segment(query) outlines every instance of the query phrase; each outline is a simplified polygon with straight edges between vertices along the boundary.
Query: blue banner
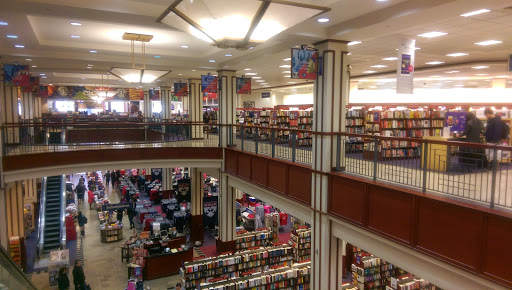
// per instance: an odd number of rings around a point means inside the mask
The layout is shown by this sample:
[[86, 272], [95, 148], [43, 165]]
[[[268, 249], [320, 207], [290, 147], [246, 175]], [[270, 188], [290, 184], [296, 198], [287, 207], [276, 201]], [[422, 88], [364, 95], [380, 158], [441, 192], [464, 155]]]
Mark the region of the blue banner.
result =
[[5, 85], [12, 86], [30, 86], [30, 82], [29, 67], [28, 65], [16, 65], [4, 64], [4, 77]]
[[291, 66], [291, 77], [298, 79], [312, 79], [312, 80], [316, 79], [317, 71], [318, 55], [318, 51], [310, 50], [292, 49]]
[[217, 93], [217, 86], [218, 80], [217, 82], [217, 77], [213, 76], [206, 75], [202, 75], [201, 78], [202, 92], [205, 93]]
[[178, 97], [181, 97], [188, 96], [188, 83], [174, 83], [174, 95]]
[[237, 94], [251, 94], [251, 78], [236, 78], [236, 88]]

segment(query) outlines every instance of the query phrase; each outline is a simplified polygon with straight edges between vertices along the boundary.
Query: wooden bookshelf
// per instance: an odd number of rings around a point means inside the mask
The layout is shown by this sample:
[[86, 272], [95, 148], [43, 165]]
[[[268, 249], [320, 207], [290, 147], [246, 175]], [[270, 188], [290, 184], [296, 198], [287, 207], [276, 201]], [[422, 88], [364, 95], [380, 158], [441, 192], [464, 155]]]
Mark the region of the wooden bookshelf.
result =
[[264, 229], [253, 232], [249, 232], [240, 234], [237, 234], [236, 239], [236, 250], [241, 251], [246, 250], [250, 248], [264, 246], [264, 247], [273, 245], [273, 235], [271, 229]]
[[311, 229], [304, 227], [300, 227], [300, 228], [292, 230], [291, 237], [294, 253], [293, 251], [294, 262], [298, 262], [311, 259]]

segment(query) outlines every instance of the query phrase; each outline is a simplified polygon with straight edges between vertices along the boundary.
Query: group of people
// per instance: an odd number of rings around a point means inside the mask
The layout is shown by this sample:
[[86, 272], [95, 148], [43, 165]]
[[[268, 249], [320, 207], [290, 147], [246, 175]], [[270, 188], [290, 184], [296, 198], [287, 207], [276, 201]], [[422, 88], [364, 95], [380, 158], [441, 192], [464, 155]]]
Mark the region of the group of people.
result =
[[[84, 271], [80, 260], [76, 260], [75, 265], [72, 272], [73, 278], [73, 283], [76, 290], [87, 290], [92, 288], [86, 283]], [[70, 288], [70, 283], [67, 272], [66, 268], [62, 266], [59, 270], [57, 281], [59, 290], [65, 290]]]
[[[470, 112], [466, 114], [466, 120], [465, 129], [460, 136], [465, 142], [478, 143], [485, 143], [489, 145], [508, 145], [506, 144], [510, 131], [509, 127], [491, 108], [485, 108], [484, 113], [487, 120], [487, 126], [484, 128], [483, 122]], [[461, 151], [462, 163], [476, 166], [480, 168], [487, 168], [491, 163], [495, 157], [493, 151], [494, 150], [485, 150], [481, 148], [461, 147]], [[501, 158], [501, 154], [495, 158]]]

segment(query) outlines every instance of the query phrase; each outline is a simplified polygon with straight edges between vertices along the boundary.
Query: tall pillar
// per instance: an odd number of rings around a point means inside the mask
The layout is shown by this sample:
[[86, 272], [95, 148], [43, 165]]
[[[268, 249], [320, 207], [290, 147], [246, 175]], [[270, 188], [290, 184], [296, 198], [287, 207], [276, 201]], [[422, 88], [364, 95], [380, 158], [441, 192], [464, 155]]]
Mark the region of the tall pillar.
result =
[[24, 216], [23, 207], [23, 185], [21, 181], [17, 181], [6, 184], [6, 188], [0, 192], [0, 240], [2, 245], [5, 249], [9, 249], [9, 238], [17, 236], [20, 238], [21, 256], [21, 263], [23, 268], [26, 268], [26, 260], [24, 240], [25, 236]]
[[36, 97], [36, 95], [33, 99], [34, 105], [33, 104], [34, 110], [34, 118], [38, 118], [38, 119], [42, 117], [42, 101], [40, 97]]
[[191, 183], [191, 227], [190, 240], [193, 242], [200, 241], [200, 242], [204, 241], [203, 211], [203, 185], [204, 181], [203, 179], [202, 172], [197, 168], [190, 168]]
[[172, 169], [170, 168], [162, 168], [162, 189], [165, 191], [172, 190], [173, 181], [172, 176]]
[[[229, 125], [236, 124], [236, 109], [238, 105], [238, 98], [236, 92], [236, 71], [225, 70], [218, 71], [220, 93], [219, 94], [219, 118], [220, 124], [225, 125]], [[220, 147], [227, 147], [229, 139], [228, 132], [228, 127], [222, 126], [220, 129]]]
[[325, 173], [331, 172], [336, 163], [336, 137], [329, 133], [345, 131], [345, 108], [348, 101], [349, 85], [347, 58], [347, 43], [342, 41], [326, 40], [315, 44], [323, 61], [323, 73], [317, 77], [315, 82], [314, 101], [313, 131], [321, 134], [314, 134], [312, 153], [312, 167], [314, 171], [312, 175], [312, 205], [314, 209], [312, 221], [312, 245], [313, 249], [311, 283], [313, 289], [336, 289], [341, 285], [338, 280], [342, 271], [341, 258], [338, 247], [339, 243], [336, 238], [332, 237], [330, 220], [327, 216], [328, 204], [328, 177]]
[[169, 120], [172, 118], [171, 107], [172, 95], [172, 91], [171, 87], [163, 87], [163, 85], [160, 89], [161, 103], [162, 107], [161, 118], [164, 119]]
[[148, 91], [144, 91], [143, 94], [143, 105], [144, 107], [142, 111], [143, 112], [143, 116], [147, 118], [152, 118], [152, 105], [151, 101], [149, 97], [149, 93]]
[[[189, 108], [188, 112], [190, 121], [196, 123], [203, 123], [203, 102], [201, 84], [201, 79], [190, 79], [189, 84], [190, 87], [188, 99], [190, 104], [189, 103]], [[197, 125], [192, 127], [192, 139], [203, 139], [203, 126]]]
[[235, 242], [236, 234], [236, 189], [230, 186], [229, 185], [229, 177], [225, 173], [221, 173], [219, 183], [220, 191], [218, 204], [219, 218], [219, 237], [217, 241], [217, 252], [220, 253], [230, 251], [234, 251], [236, 248], [236, 240]]
[[[11, 86], [6, 86], [2, 78], [0, 81], [0, 108], [2, 117], [1, 121], [3, 124], [8, 123], [19, 123], [18, 96], [19, 98], [19, 87]], [[2, 136], [6, 138], [5, 143], [9, 143], [11, 144], [19, 142], [19, 130], [16, 128], [5, 129], [5, 134], [6, 135]]]

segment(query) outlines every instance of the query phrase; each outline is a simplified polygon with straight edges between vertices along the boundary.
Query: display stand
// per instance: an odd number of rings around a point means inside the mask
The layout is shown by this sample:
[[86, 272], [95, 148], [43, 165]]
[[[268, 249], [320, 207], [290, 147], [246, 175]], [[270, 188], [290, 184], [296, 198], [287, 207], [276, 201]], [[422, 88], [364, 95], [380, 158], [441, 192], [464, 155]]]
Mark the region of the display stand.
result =
[[54, 251], [50, 252], [50, 260], [48, 263], [48, 271], [49, 277], [50, 287], [54, 287], [58, 285], [57, 281], [59, 273], [59, 271], [63, 266], [66, 270], [66, 273], [70, 272], [69, 271], [69, 250], [56, 250], [58, 251]]
[[272, 236], [272, 242], [274, 243], [278, 243], [279, 241], [279, 234], [280, 222], [279, 213], [275, 212], [276, 213], [269, 213], [265, 215], [265, 226], [271, 230]]
[[123, 232], [122, 225], [118, 225], [117, 228], [115, 228], [101, 229], [101, 242], [106, 243], [112, 242], [119, 241], [123, 239]]
[[21, 247], [20, 240], [19, 236], [14, 236], [9, 239], [9, 252], [11, 257], [13, 261], [21, 267]]
[[306, 260], [311, 260], [311, 229], [303, 226], [293, 230], [291, 235], [294, 253], [294, 262], [300, 262]]

